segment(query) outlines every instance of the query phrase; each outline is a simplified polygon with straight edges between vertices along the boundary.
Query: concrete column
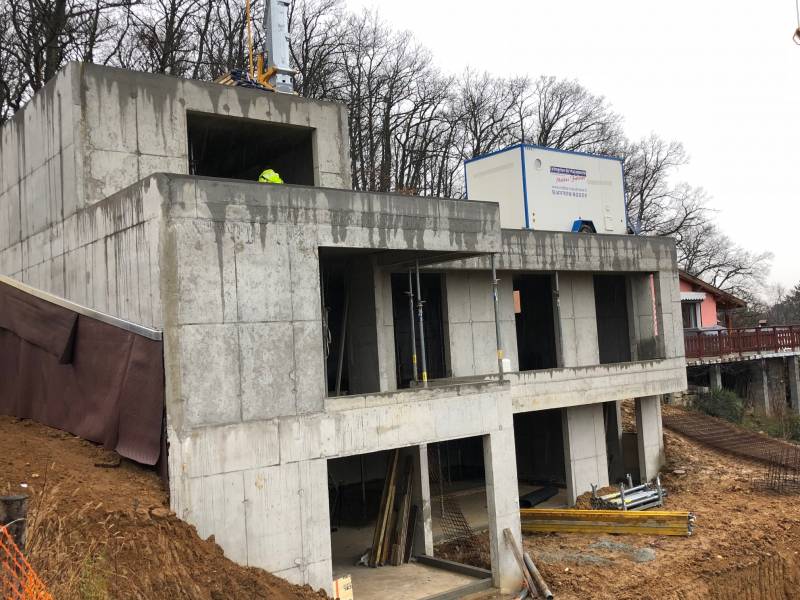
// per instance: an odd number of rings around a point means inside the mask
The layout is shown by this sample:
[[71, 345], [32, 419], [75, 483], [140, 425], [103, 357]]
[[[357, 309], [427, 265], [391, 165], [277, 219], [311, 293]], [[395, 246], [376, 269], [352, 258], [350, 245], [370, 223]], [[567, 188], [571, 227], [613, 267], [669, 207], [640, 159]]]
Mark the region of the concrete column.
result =
[[800, 357], [796, 356], [787, 357], [789, 384], [790, 398], [791, 408], [793, 412], [800, 413]]
[[609, 482], [615, 482], [623, 479], [625, 475], [624, 461], [622, 443], [621, 401], [604, 403], [605, 430], [606, 438], [606, 450], [608, 458]]
[[661, 415], [660, 396], [648, 396], [635, 399], [635, 408], [637, 431], [637, 437], [640, 477], [641, 482], [649, 481], [655, 478], [665, 461], [665, 456]]
[[422, 444], [412, 449], [413, 455], [414, 480], [413, 484], [412, 503], [418, 507], [418, 513], [415, 531], [413, 554], [422, 554], [433, 556], [433, 541], [430, 487], [427, 444]]
[[603, 409], [603, 404], [590, 404], [562, 409], [562, 428], [568, 503], [574, 505], [579, 495], [591, 490], [592, 483], [601, 487], [608, 486], [608, 466]]
[[767, 361], [763, 359], [756, 361], [752, 361], [750, 395], [756, 413], [765, 416], [770, 416], [771, 412], [771, 406], [769, 388], [769, 382]]
[[504, 539], [503, 530], [509, 528], [517, 541], [521, 539], [517, 476], [513, 427], [509, 426], [493, 433], [483, 436], [484, 462], [486, 478], [486, 494], [489, 524], [491, 563], [493, 578], [493, 584], [505, 593], [517, 589], [522, 575], [511, 550]]
[[711, 389], [722, 389], [723, 387], [722, 382], [721, 365], [717, 364], [712, 364], [709, 368], [710, 385]]

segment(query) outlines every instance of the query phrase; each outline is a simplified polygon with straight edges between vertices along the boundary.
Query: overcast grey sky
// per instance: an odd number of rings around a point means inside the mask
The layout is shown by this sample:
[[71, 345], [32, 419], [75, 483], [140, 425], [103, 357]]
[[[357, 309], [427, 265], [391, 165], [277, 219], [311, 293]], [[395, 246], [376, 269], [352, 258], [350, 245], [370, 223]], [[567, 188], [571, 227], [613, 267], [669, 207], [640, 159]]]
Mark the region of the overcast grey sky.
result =
[[706, 189], [722, 229], [739, 244], [753, 251], [771, 250], [775, 255], [770, 279], [791, 287], [800, 281], [800, 49], [790, 38], [797, 24], [794, 0], [741, 1], [673, 0], [668, 2], [591, 0], [458, 2], [447, 0], [346, 0], [350, 9], [374, 8], [397, 29], [408, 29], [433, 52], [437, 66], [448, 72], [459, 73], [467, 66], [501, 75], [529, 74], [576, 78], [594, 93], [603, 95], [624, 118], [626, 132], [633, 139], [655, 132], [665, 138], [683, 141], [692, 162], [681, 171], [681, 179]]

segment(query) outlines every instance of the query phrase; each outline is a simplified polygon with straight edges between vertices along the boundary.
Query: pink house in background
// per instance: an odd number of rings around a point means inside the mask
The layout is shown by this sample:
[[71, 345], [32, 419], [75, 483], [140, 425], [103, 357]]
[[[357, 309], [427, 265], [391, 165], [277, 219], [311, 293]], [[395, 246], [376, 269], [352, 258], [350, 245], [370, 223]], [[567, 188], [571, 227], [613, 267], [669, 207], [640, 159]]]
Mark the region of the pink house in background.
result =
[[[730, 328], [730, 310], [746, 307], [746, 302], [695, 277], [683, 271], [679, 271], [679, 277], [683, 322], [684, 329], [709, 329]], [[721, 312], [725, 323], [720, 323], [719, 318]]]
[[689, 384], [734, 390], [739, 396], [747, 398], [756, 413], [765, 415], [784, 414], [788, 410], [796, 414], [800, 413], [800, 326], [781, 324], [739, 328], [731, 328], [731, 311], [745, 307], [747, 302], [680, 270], [679, 279], [688, 378]]

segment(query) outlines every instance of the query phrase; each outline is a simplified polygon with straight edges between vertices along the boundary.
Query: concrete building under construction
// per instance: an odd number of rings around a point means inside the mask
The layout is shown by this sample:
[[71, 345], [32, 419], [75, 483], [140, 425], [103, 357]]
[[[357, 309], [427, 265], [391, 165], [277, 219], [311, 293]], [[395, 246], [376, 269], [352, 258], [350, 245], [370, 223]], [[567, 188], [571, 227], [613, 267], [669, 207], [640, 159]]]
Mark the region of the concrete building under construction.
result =
[[[289, 580], [329, 589], [338, 564], [353, 564], [354, 557], [337, 542], [347, 520], [341, 505], [374, 522], [378, 501], [369, 483], [384, 478], [387, 451], [400, 448], [414, 462], [413, 501], [419, 508], [413, 553], [432, 555], [437, 533], [429, 472], [435, 455], [437, 474], [453, 489], [480, 488], [489, 533], [493, 584], [507, 589], [518, 583], [519, 570], [501, 534], [506, 527], [520, 538], [519, 493], [543, 483], [556, 485], [568, 505], [593, 484], [604, 485], [634, 470], [642, 480], [656, 476], [664, 457], [659, 396], [683, 390], [687, 384], [675, 243], [663, 238], [502, 228], [498, 203], [351, 191], [346, 108], [292, 96], [71, 62], [1, 129], [0, 146], [0, 275], [100, 313], [161, 332], [170, 497], [175, 513], [218, 542], [233, 561], [264, 568]], [[637, 442], [623, 449], [619, 402], [635, 398]], [[255, 182], [265, 165], [277, 169], [288, 185], [266, 185]], [[420, 357], [424, 342], [427, 383], [421, 380]], [[498, 281], [495, 310], [492, 269]]]

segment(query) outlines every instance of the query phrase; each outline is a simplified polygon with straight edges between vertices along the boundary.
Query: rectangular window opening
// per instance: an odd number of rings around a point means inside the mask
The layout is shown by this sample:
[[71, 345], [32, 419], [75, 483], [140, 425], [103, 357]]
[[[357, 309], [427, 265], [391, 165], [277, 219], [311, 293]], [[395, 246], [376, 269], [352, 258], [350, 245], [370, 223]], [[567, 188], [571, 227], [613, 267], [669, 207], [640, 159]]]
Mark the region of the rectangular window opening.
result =
[[313, 128], [196, 112], [187, 112], [187, 130], [189, 165], [189, 173], [193, 175], [257, 181], [263, 170], [271, 169], [278, 173], [284, 183], [310, 186], [314, 186]]

